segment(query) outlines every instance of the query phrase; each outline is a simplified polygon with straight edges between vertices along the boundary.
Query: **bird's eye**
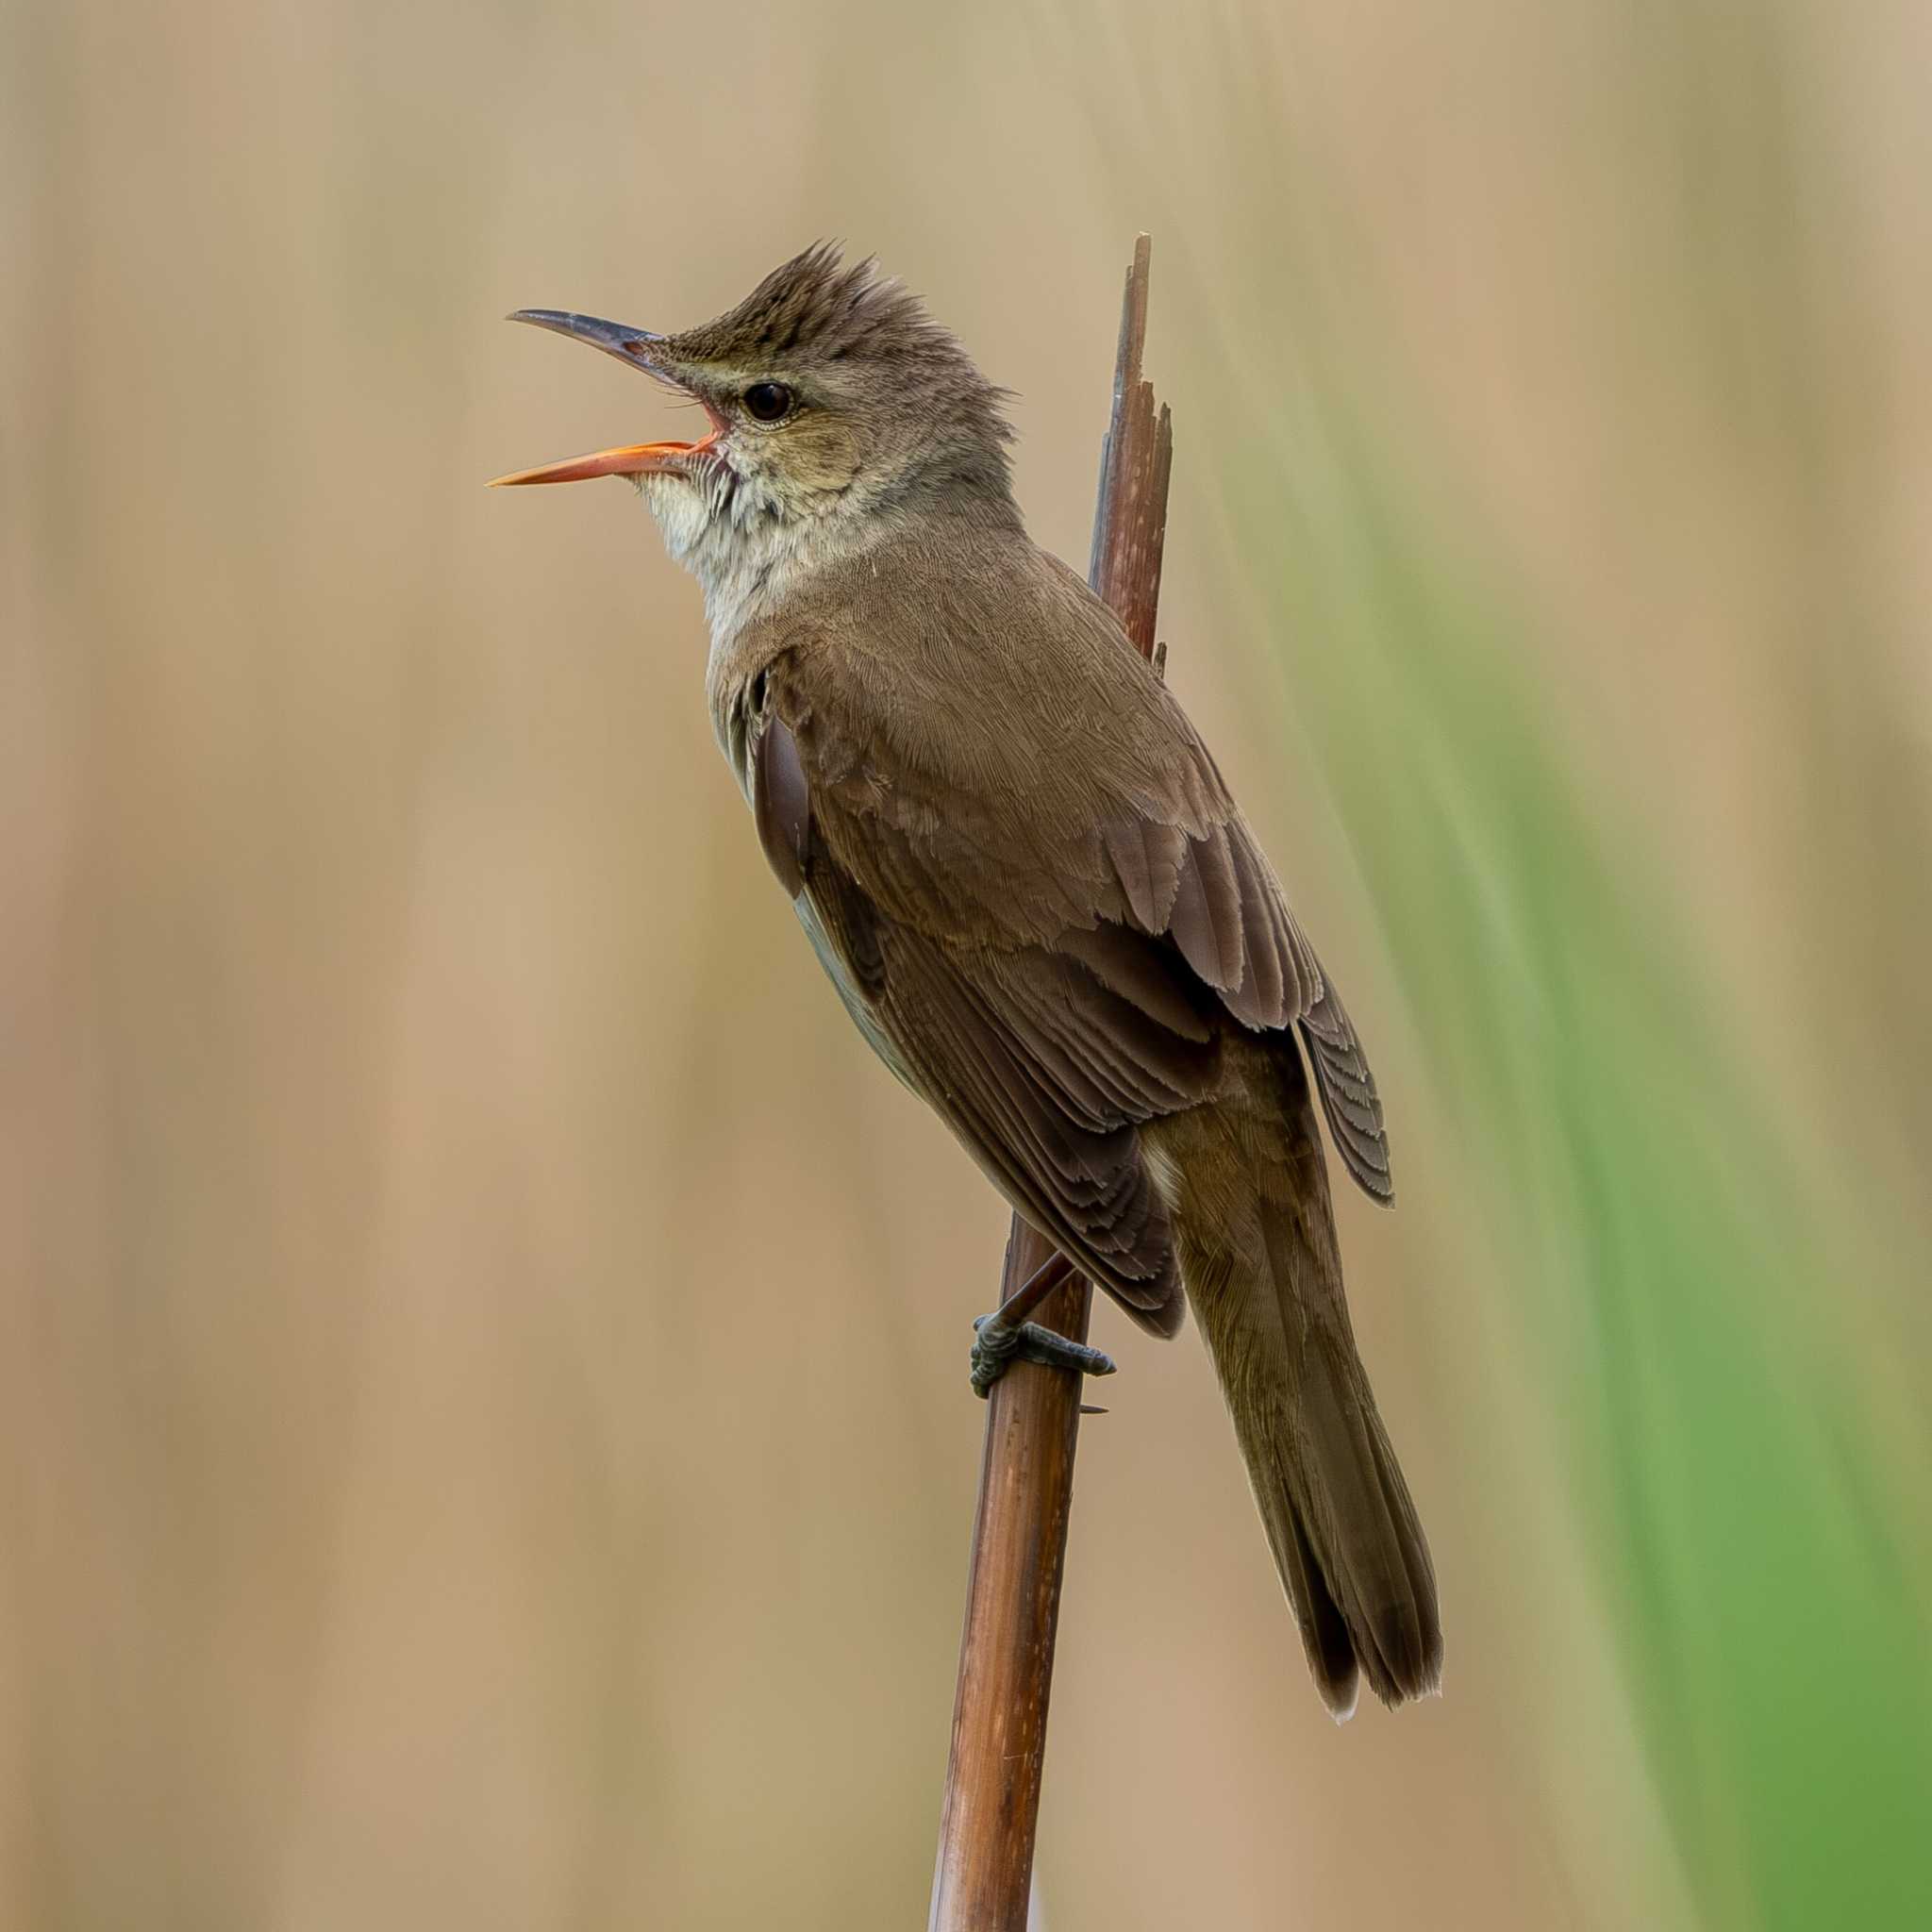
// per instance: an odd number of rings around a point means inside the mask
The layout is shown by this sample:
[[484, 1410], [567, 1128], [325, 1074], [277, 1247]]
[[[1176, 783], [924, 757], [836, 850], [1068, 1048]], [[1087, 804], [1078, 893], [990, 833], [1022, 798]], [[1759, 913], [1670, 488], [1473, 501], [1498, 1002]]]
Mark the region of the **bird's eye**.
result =
[[793, 392], [787, 385], [766, 381], [750, 385], [743, 393], [742, 400], [747, 412], [756, 420], [766, 423], [775, 423], [790, 411], [793, 403]]

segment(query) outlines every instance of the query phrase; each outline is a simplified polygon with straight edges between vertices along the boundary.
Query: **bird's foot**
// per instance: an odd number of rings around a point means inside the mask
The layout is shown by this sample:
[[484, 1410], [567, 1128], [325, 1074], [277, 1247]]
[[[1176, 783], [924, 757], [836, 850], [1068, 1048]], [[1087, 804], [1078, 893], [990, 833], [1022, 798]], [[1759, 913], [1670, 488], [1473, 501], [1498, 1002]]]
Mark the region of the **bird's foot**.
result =
[[1116, 1364], [1105, 1352], [1073, 1341], [1033, 1322], [1008, 1323], [996, 1313], [978, 1317], [974, 1323], [975, 1338], [971, 1354], [971, 1384], [983, 1400], [1015, 1359], [1024, 1359], [1049, 1366], [1069, 1369], [1082, 1375], [1105, 1375], [1116, 1373]]

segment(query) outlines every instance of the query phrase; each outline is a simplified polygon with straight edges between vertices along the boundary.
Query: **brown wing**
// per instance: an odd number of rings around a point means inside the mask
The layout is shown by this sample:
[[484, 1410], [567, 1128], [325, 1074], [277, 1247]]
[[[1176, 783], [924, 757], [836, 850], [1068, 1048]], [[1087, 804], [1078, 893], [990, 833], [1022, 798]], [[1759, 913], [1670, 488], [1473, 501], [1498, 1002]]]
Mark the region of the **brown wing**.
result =
[[[1142, 816], [1107, 827], [1104, 843], [1127, 906], [1126, 920], [1144, 933], [1170, 933], [1189, 964], [1235, 1018], [1256, 1031], [1298, 1024], [1336, 1147], [1352, 1175], [1372, 1198], [1388, 1205], [1393, 1193], [1381, 1106], [1364, 1051], [1338, 994], [1285, 900], [1243, 818], [1228, 802], [1226, 818], [1207, 823], [1199, 836]], [[1205, 763], [1208, 755], [1195, 740], [1192, 747]]]
[[[1149, 1325], [1170, 1330], [1181, 1318], [1166, 1216], [1142, 1160], [1136, 1125], [1209, 1096], [1218, 1077], [1220, 1011], [1257, 1030], [1301, 1024], [1339, 1151], [1370, 1193], [1389, 1198], [1388, 1163], [1374, 1084], [1351, 1025], [1204, 746], [1157, 680], [1123, 706], [1099, 691], [1091, 717], [1057, 717], [1023, 678], [982, 675], [966, 686], [984, 730], [970, 736], [944, 731], [942, 708], [959, 690], [907, 691], [903, 658], [867, 678], [808, 648], [785, 652], [765, 666], [747, 764], [760, 839], [859, 1023], [891, 1063], [932, 1104], [1011, 1202]], [[1139, 742], [1108, 724], [1124, 714], [1138, 722]], [[1075, 733], [1083, 756], [1064, 757]]]
[[1183, 1311], [1168, 1215], [1141, 1157], [1137, 1124], [1207, 1098], [1218, 1082], [1219, 1043], [1209, 1021], [1190, 1008], [1182, 975], [1137, 968], [1117, 990], [1076, 956], [1033, 945], [1007, 950], [949, 947], [908, 926], [882, 918], [849, 873], [815, 853], [805, 895], [838, 956], [874, 962], [866, 1015], [891, 1045], [886, 1056], [948, 1124], [1003, 1194], [1142, 1324], [1163, 1335], [1177, 1329]]

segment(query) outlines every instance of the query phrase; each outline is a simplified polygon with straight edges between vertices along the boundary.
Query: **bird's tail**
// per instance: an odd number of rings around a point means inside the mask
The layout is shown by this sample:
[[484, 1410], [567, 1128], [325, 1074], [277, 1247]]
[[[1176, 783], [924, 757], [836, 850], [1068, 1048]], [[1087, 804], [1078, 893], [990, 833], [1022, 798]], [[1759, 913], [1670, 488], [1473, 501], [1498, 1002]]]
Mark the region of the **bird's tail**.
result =
[[1409, 1492], [1376, 1409], [1347, 1316], [1324, 1158], [1305, 1073], [1292, 1044], [1229, 1038], [1225, 1047], [1239, 1058], [1226, 1098], [1162, 1123], [1149, 1147], [1172, 1198], [1185, 1287], [1211, 1352], [1271, 1546], [1321, 1693], [1339, 1722], [1354, 1711], [1359, 1675], [1391, 1707], [1437, 1690], [1443, 1654], [1433, 1566]]

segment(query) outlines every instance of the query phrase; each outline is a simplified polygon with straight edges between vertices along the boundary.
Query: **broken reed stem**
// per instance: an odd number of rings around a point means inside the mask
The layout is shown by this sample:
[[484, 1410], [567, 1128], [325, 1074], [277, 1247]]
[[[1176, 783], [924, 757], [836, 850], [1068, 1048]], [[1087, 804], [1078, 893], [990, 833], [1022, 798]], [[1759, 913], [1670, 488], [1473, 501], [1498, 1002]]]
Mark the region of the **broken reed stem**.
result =
[[[990, 1391], [950, 1753], [929, 1923], [930, 1932], [1025, 1932], [1082, 1388], [1074, 1374], [1019, 1359]], [[1150, 242], [1141, 235], [1126, 277], [1108, 431], [1104, 442], [1089, 583], [1116, 612], [1135, 647], [1157, 663], [1155, 637], [1172, 449], [1170, 416], [1141, 374], [1146, 328]], [[1056, 1254], [1053, 1244], [1014, 1215], [998, 1299], [1004, 1303]], [[1074, 1340], [1086, 1340], [1091, 1291], [1076, 1274], [1043, 1299], [1032, 1319]]]

